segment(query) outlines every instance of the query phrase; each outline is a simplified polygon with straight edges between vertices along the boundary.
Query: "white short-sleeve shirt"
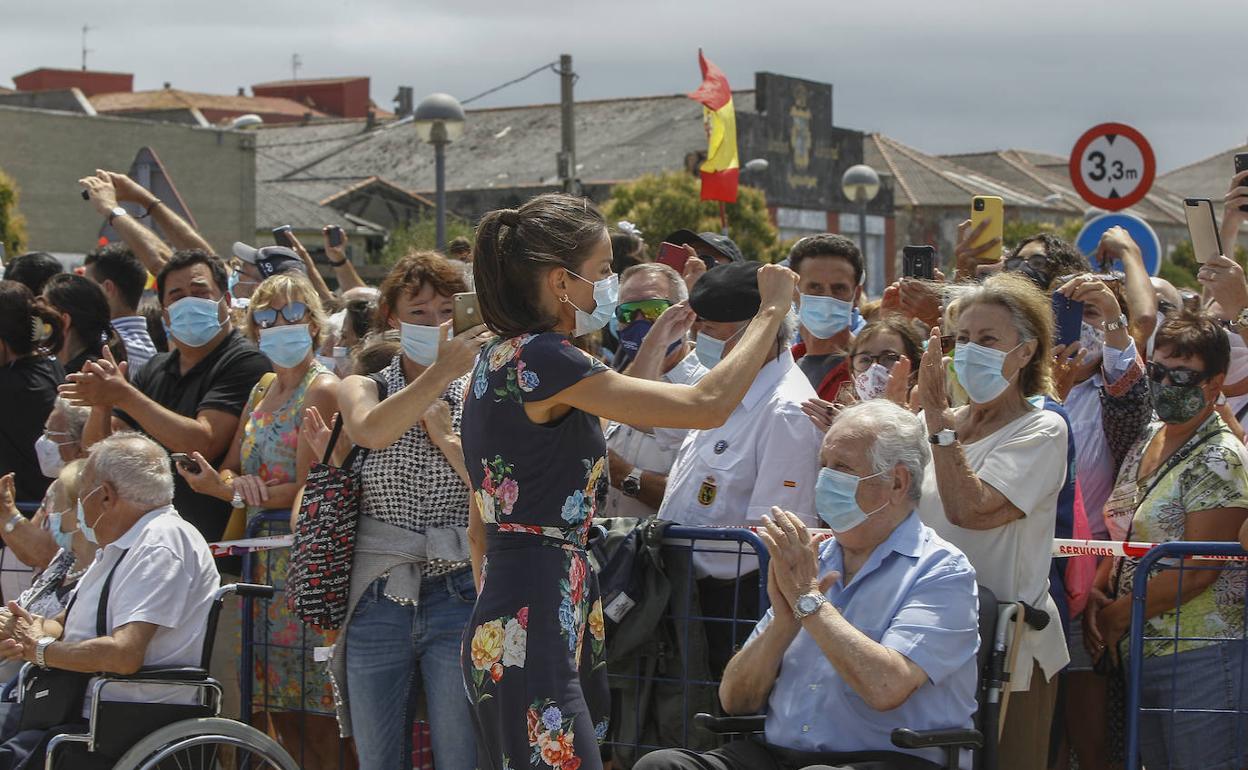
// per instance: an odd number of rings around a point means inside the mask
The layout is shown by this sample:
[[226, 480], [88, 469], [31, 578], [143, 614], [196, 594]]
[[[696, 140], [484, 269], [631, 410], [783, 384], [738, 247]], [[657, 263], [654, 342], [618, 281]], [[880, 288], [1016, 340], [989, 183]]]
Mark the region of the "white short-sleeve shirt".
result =
[[1025, 630], [1015, 667], [1012, 690], [1027, 691], [1034, 659], [1050, 678], [1070, 661], [1055, 602], [1049, 594], [1050, 553], [1055, 530], [1057, 497], [1067, 477], [1068, 428], [1059, 414], [1042, 409], [1032, 409], [990, 435], [972, 443], [961, 445], [969, 466], [980, 479], [1004, 495], [1025, 516], [999, 527], [986, 530], [967, 529], [950, 523], [944, 511], [958, 502], [941, 500], [934, 465], [930, 463], [923, 479], [919, 510], [922, 521], [963, 552], [974, 566], [978, 582], [991, 590], [999, 601], [1023, 601], [1049, 613], [1051, 621], [1043, 631]]
[[[747, 393], [723, 426], [714, 429], [691, 431], [682, 444], [673, 465], [658, 517], [682, 524], [718, 526], [756, 524], [774, 505], [797, 515], [810, 526], [815, 525], [814, 488], [819, 468], [819, 450], [823, 436], [800, 409], [802, 402], [817, 395], [787, 350], [761, 368]], [[758, 568], [752, 556], [738, 566], [736, 556], [694, 554], [696, 575], [730, 579]]]
[[[202, 535], [170, 506], [148, 512], [119, 539], [102, 548], [78, 584], [74, 604], [66, 620], [63, 640], [73, 642], [97, 638], [97, 613], [102, 587], [110, 572], [125, 552], [110, 585], [106, 616], [106, 633], [110, 634], [130, 622], [147, 622], [159, 627], [151, 639], [143, 661], [144, 666], [197, 666], [200, 661], [209, 610], [220, 580], [213, 557]], [[105, 701], [193, 703], [196, 694], [189, 689], [154, 685], [109, 684], [102, 696]], [[89, 713], [89, 702], [84, 707], [84, 715]]]

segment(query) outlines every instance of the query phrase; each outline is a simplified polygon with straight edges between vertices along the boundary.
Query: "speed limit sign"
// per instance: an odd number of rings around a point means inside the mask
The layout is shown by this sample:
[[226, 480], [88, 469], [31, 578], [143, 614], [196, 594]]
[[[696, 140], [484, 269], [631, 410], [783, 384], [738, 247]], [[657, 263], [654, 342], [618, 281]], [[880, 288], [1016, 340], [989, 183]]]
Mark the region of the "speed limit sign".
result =
[[1119, 123], [1103, 123], [1090, 129], [1081, 136], [1073, 148], [1069, 162], [1069, 171], [1073, 185], [1083, 199], [1093, 206], [1112, 211], [1125, 209], [1140, 201], [1150, 189], [1155, 175], [1155, 157], [1150, 145], [1140, 132], [1129, 126]]

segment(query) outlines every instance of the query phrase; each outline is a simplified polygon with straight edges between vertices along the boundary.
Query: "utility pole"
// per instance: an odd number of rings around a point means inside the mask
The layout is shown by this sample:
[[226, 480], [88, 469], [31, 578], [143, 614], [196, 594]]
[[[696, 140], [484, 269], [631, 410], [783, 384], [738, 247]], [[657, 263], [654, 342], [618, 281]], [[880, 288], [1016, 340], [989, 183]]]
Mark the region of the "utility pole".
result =
[[297, 53], [293, 53], [291, 57], [292, 76], [292, 80], [297, 80], [298, 76], [298, 71], [302, 66], [302, 61], [300, 55]]
[[82, 62], [81, 66], [83, 71], [87, 71], [87, 58], [92, 49], [87, 49], [87, 37], [89, 30], [95, 29], [84, 23], [81, 29], [81, 52]]
[[582, 194], [576, 170], [574, 110], [574, 101], [573, 90], [575, 79], [572, 63], [572, 56], [563, 53], [560, 57], [561, 101], [561, 150], [558, 156], [558, 168], [564, 192], [575, 195]]

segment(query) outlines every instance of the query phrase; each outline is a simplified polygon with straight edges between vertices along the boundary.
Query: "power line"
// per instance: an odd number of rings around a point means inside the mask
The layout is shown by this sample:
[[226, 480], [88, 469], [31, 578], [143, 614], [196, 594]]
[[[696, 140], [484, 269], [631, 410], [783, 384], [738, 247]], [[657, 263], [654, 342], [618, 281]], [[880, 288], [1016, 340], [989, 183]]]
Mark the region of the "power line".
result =
[[472, 102], [528, 79], [544, 71], [549, 70], [558, 74], [558, 61], [545, 64], [520, 77], [506, 82], [469, 98], [461, 100], [461, 104], [466, 105]]

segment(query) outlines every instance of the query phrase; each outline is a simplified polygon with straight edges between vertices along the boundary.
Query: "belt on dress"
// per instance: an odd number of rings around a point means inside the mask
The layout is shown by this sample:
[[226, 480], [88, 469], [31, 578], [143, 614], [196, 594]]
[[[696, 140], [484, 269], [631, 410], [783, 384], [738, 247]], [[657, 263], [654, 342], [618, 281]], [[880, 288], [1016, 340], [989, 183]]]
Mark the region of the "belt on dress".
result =
[[509, 543], [524, 547], [535, 545], [585, 553], [585, 545], [565, 539], [561, 530], [554, 527], [540, 527], [533, 525], [503, 524], [501, 525], [487, 525], [487, 553], [491, 544], [500, 543]]

